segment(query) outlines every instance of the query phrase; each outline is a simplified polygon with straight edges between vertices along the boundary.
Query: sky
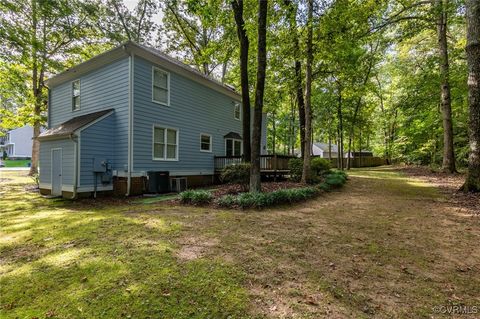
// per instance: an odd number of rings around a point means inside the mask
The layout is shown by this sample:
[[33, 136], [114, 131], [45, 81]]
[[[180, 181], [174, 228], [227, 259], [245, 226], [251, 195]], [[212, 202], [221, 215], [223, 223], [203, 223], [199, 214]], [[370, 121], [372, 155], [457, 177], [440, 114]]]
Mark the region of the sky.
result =
[[[129, 10], [133, 10], [136, 6], [139, 1], [140, 0], [123, 0], [123, 1], [125, 5]], [[159, 9], [159, 13], [154, 16], [154, 22], [158, 24], [162, 23], [161, 22], [162, 14], [160, 10]]]

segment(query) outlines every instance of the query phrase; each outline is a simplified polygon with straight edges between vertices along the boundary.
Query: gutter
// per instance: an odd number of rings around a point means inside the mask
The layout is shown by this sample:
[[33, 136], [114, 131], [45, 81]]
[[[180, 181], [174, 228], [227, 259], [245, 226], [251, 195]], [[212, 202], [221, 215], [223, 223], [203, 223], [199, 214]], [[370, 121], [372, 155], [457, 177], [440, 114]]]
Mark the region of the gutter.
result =
[[74, 135], [73, 133], [69, 135], [70, 140], [75, 143], [75, 147], [74, 152], [75, 156], [74, 157], [74, 174], [73, 193], [71, 199], [76, 199], [77, 195], [78, 174], [78, 170], [77, 170], [79, 163], [78, 164], [79, 160], [78, 144], [78, 141], [74, 139]]
[[132, 133], [133, 103], [133, 54], [128, 52], [126, 44], [123, 47], [124, 51], [129, 54], [129, 70], [128, 74], [129, 78], [129, 90], [128, 95], [129, 93], [128, 106], [128, 134], [127, 167], [127, 191], [125, 195], [126, 197], [130, 196], [131, 190], [131, 185], [132, 163], [133, 159], [132, 158], [132, 139], [133, 131]]

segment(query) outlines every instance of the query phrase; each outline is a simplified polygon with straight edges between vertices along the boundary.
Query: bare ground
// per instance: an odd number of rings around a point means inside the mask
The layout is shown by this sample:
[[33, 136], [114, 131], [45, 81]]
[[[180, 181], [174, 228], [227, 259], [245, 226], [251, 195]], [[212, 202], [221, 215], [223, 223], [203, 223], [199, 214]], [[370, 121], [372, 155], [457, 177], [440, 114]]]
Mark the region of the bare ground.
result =
[[[445, 316], [434, 311], [435, 306], [457, 305], [480, 306], [480, 219], [452, 201], [434, 185], [423, 182], [418, 176], [413, 178], [400, 174], [398, 169], [379, 168], [377, 169], [352, 171], [350, 180], [345, 188], [295, 207], [285, 207], [263, 211], [219, 212], [206, 208], [202, 210], [200, 216], [184, 223], [182, 238], [205, 238], [206, 243], [216, 242], [201, 251], [201, 258], [220, 258], [239, 266], [247, 274], [246, 285], [251, 295], [251, 314], [275, 318], [428, 318]], [[198, 249], [197, 241], [192, 247], [194, 255]], [[474, 318], [476, 314], [466, 314], [462, 318]]]
[[[459, 200], [452, 200], [456, 194], [446, 191], [451, 180], [388, 167], [375, 169], [353, 170], [345, 187], [302, 204], [257, 211], [229, 211], [206, 207], [177, 206], [168, 202], [145, 204], [133, 201], [107, 199], [72, 202], [42, 199], [35, 193], [22, 191], [31, 181], [25, 177], [16, 184], [0, 184], [1, 210], [0, 229], [0, 318], [327, 318], [479, 318], [480, 303], [480, 215], [474, 213], [478, 197], [463, 197]], [[439, 312], [449, 306], [466, 306], [470, 313], [453, 315]]]

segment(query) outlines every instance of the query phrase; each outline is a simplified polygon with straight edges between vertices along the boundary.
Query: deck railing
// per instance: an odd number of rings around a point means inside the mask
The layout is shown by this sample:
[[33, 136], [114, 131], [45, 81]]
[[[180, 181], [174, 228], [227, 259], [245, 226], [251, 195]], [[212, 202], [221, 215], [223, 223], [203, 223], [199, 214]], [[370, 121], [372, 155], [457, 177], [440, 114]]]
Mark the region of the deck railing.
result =
[[[282, 155], [260, 155], [260, 164], [261, 172], [288, 172], [288, 161], [294, 156]], [[243, 158], [240, 156], [215, 156], [214, 161], [215, 171], [220, 171], [227, 166], [233, 164], [239, 164], [243, 162]]]

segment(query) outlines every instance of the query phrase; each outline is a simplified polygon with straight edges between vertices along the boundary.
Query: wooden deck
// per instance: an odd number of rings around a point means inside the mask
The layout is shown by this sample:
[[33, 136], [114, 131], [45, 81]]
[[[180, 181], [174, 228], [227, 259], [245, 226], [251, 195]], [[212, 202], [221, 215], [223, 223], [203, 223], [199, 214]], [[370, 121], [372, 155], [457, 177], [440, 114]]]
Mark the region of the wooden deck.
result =
[[[294, 156], [280, 155], [261, 155], [260, 160], [260, 166], [262, 174], [289, 174], [288, 161]], [[234, 164], [239, 164], [243, 162], [243, 158], [240, 156], [215, 156], [214, 161], [215, 172], [219, 173], [222, 169], [229, 165]]]

